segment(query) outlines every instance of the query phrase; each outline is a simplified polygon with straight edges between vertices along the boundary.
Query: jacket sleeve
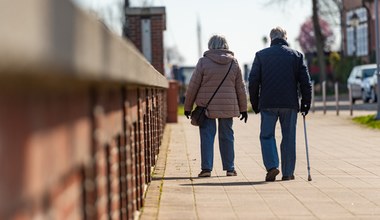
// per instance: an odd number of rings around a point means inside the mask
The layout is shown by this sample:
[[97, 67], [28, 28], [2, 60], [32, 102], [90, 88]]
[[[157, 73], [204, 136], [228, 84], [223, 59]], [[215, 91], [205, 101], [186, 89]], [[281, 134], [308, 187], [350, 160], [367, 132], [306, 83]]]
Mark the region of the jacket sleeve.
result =
[[261, 65], [258, 53], [256, 53], [249, 76], [249, 91], [250, 101], [253, 107], [257, 107], [258, 109], [259, 103], [259, 96], [261, 84]]
[[300, 68], [299, 69], [298, 80], [300, 87], [301, 96], [302, 96], [301, 102], [310, 106], [311, 100], [311, 81], [309, 73], [306, 65], [303, 58], [303, 57], [302, 53], [299, 60], [299, 64]]
[[186, 92], [185, 99], [184, 107], [184, 111], [192, 111], [193, 106], [199, 89], [201, 85], [202, 79], [202, 74], [201, 59], [200, 59], [197, 64], [195, 69], [192, 75]]
[[239, 109], [240, 112], [246, 112], [247, 110], [247, 99], [245, 86], [242, 75], [241, 70], [237, 61], [235, 61], [236, 65], [238, 69], [236, 78], [235, 79], [235, 90], [237, 94]]

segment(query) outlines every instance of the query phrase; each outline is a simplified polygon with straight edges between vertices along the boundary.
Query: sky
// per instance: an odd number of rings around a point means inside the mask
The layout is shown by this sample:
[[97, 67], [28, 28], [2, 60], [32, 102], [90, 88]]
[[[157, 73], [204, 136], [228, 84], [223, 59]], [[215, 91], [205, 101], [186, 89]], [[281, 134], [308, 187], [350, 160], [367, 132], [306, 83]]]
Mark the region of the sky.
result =
[[[194, 66], [197, 62], [199, 58], [197, 32], [197, 22], [199, 21], [201, 28], [201, 39], [202, 51], [206, 51], [209, 38], [214, 34], [220, 34], [225, 36], [229, 45], [230, 50], [234, 52], [236, 58], [241, 65], [247, 64], [250, 66], [254, 58], [256, 52], [269, 45], [264, 45], [262, 38], [265, 36], [269, 38], [269, 32], [274, 27], [279, 26], [288, 31], [288, 41], [293, 49], [301, 50], [296, 40], [300, 30], [300, 26], [311, 16], [311, 0], [290, 0], [286, 3], [282, 0], [273, 1], [269, 0], [155, 0], [129, 0], [131, 7], [152, 6], [165, 6], [166, 10], [166, 25], [167, 29], [164, 33], [164, 43], [165, 47], [176, 48], [181, 56], [185, 59], [181, 65]], [[97, 10], [102, 10], [116, 33], [121, 34], [121, 22], [122, 18], [121, 11], [117, 9], [123, 4], [123, 0], [73, 0], [83, 6]], [[268, 5], [269, 1], [277, 3]]]
[[295, 42], [299, 32], [300, 26], [311, 14], [311, 8], [310, 1], [295, 1], [304, 3], [301, 5], [288, 6], [280, 5], [266, 5], [264, 0], [194, 0], [190, 1], [178, 0], [158, 0], [156, 5], [163, 4], [166, 6], [167, 19], [167, 29], [165, 35], [165, 44], [168, 46], [176, 46], [179, 52], [185, 59], [185, 65], [195, 65], [199, 58], [197, 32], [197, 20], [199, 19], [201, 27], [201, 39], [202, 51], [207, 50], [207, 44], [210, 37], [214, 34], [220, 34], [225, 36], [229, 45], [230, 50], [234, 52], [235, 56], [241, 65], [252, 62], [254, 57], [255, 52], [264, 48], [263, 37], [266, 36], [269, 38], [269, 32], [273, 27], [280, 26], [287, 30], [289, 42], [293, 48], [299, 49]]

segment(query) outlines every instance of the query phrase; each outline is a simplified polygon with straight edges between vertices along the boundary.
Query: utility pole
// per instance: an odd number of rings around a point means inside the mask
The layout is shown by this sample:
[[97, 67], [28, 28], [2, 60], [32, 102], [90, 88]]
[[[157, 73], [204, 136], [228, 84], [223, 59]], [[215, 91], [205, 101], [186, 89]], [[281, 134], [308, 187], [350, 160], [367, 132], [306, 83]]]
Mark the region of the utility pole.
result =
[[125, 0], [124, 3], [124, 8], [123, 6], [124, 12], [123, 10], [124, 16], [124, 20], [123, 24], [122, 33], [123, 37], [129, 38], [130, 35], [129, 30], [129, 24], [128, 19], [126, 13], [127, 7], [128, 9], [130, 5], [129, 4], [129, 0]]
[[199, 15], [197, 18], [197, 31], [198, 47], [198, 56], [199, 58], [202, 57], [202, 49], [201, 34], [201, 25]]
[[380, 74], [379, 69], [380, 71], [380, 47], [379, 42], [380, 44], [379, 27], [379, 17], [378, 12], [379, 14], [378, 8], [379, 10], [378, 0], [375, 0], [375, 7], [376, 23], [375, 21], [376, 28], [375, 26], [376, 34], [376, 54], [377, 72], [377, 111], [376, 120], [380, 120]]

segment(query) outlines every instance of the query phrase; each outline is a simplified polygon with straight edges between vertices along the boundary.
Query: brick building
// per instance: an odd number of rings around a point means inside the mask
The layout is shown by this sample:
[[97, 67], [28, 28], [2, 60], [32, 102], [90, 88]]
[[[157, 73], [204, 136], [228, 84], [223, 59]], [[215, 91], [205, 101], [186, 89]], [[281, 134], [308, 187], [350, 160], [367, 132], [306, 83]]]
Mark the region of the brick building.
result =
[[153, 66], [157, 70], [164, 75], [164, 55], [163, 36], [163, 32], [166, 28], [165, 7], [147, 7], [145, 8], [127, 8], [126, 11], [127, 20], [128, 20], [129, 35], [128, 37], [141, 52], [145, 57]]
[[359, 58], [363, 61], [372, 63], [375, 62], [376, 46], [376, 31], [375, 27], [376, 23], [376, 12], [380, 11], [375, 9], [375, 0], [343, 0], [342, 24], [342, 34], [343, 48], [344, 55], [349, 56], [354, 56]]

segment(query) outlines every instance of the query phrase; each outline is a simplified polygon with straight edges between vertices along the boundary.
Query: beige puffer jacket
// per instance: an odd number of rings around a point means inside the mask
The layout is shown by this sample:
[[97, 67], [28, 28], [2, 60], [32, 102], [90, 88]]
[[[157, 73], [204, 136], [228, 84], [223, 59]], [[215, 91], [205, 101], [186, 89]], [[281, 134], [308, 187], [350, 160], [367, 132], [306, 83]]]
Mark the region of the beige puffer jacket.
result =
[[240, 113], [247, 111], [247, 101], [246, 92], [240, 68], [237, 61], [233, 55], [232, 51], [219, 49], [217, 50], [209, 50], [204, 53], [204, 57], [200, 58], [192, 75], [186, 94], [184, 109], [186, 111], [191, 111], [194, 103], [200, 106], [205, 106], [217, 88], [227, 72], [232, 61], [233, 63], [230, 71], [227, 77], [209, 105], [208, 108], [208, 118], [224, 118], [239, 117]]

